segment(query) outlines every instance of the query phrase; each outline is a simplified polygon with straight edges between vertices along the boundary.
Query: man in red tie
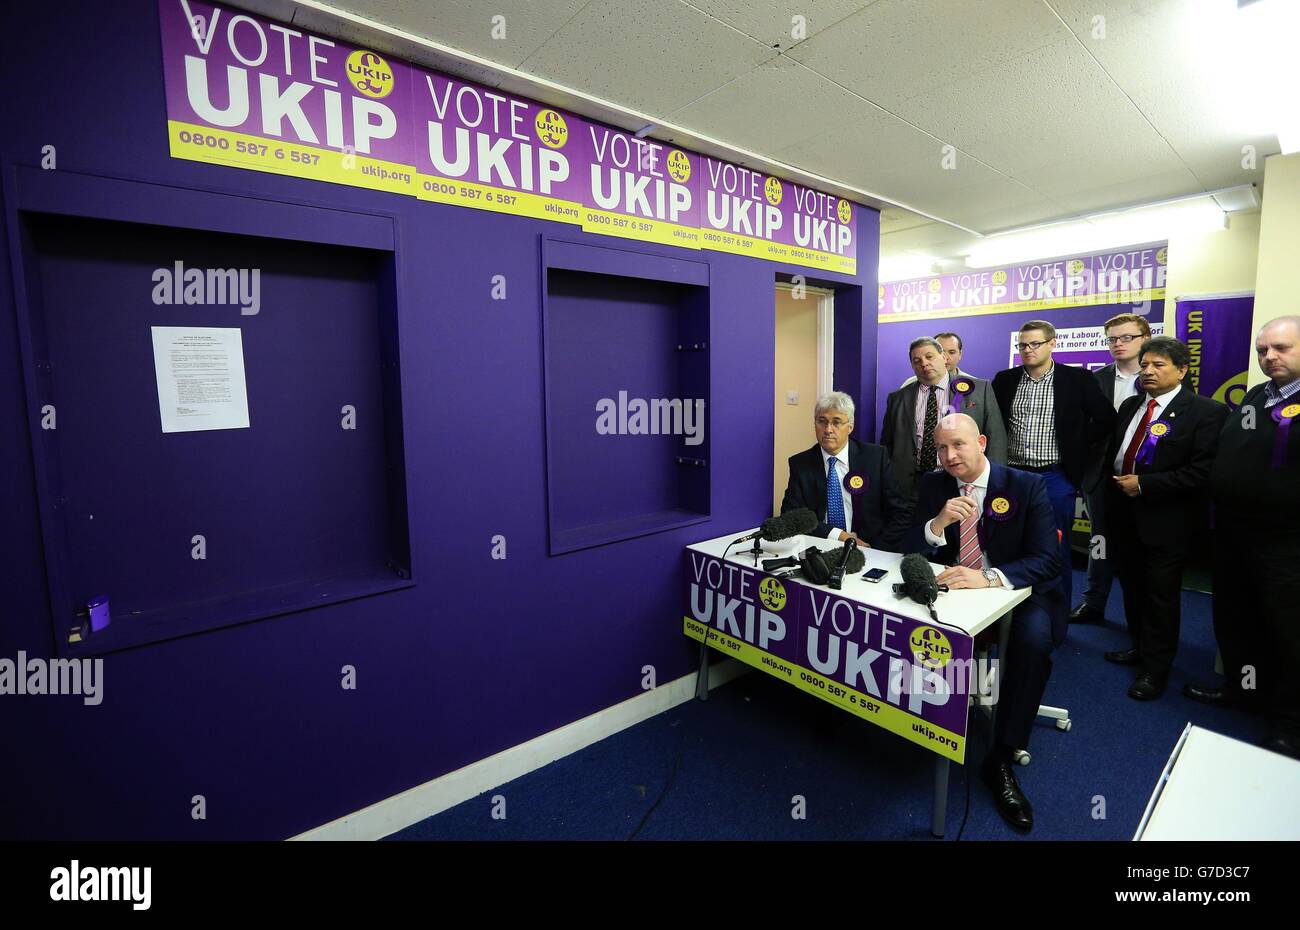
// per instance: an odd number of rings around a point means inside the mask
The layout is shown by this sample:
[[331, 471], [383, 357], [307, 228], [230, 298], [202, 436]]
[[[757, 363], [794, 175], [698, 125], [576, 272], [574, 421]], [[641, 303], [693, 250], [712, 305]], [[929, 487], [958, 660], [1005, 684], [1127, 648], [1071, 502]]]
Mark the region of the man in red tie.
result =
[[1031, 588], [1031, 595], [1013, 611], [1007, 655], [999, 658], [1000, 693], [993, 742], [982, 766], [982, 777], [993, 792], [998, 811], [1015, 829], [1032, 830], [1033, 811], [1012, 770], [1013, 751], [1026, 748], [1052, 667], [1051, 651], [1066, 639], [1068, 602], [1060, 585], [1060, 548], [1055, 515], [1043, 477], [993, 463], [986, 455], [987, 438], [981, 434], [972, 417], [955, 413], [939, 420], [934, 438], [942, 469], [921, 476], [912, 527], [903, 551], [919, 553], [950, 566], [937, 577], [953, 591], [948, 597], [983, 597], [973, 589], [990, 587]]
[[1107, 531], [1103, 540], [1122, 589], [1131, 648], [1105, 653], [1106, 661], [1140, 668], [1127, 694], [1136, 700], [1154, 700], [1163, 694], [1178, 646], [1182, 574], [1191, 541], [1202, 537], [1207, 508], [1207, 483], [1227, 409], [1222, 403], [1198, 395], [1181, 384], [1190, 366], [1189, 347], [1171, 337], [1155, 337], [1143, 343], [1139, 356], [1140, 393], [1122, 403], [1105, 461], [1110, 472], [1106, 503]]

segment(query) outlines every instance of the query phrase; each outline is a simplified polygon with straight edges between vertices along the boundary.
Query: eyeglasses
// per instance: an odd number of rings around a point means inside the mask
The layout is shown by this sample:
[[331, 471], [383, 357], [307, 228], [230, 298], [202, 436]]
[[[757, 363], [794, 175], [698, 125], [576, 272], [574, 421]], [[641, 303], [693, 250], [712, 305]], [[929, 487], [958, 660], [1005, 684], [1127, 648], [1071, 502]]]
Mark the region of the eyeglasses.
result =
[[1053, 340], [1046, 340], [1048, 341], [1026, 342], [1017, 343], [1017, 350], [1022, 351], [1031, 350], [1035, 351]]
[[831, 426], [837, 429], [842, 428], [852, 422], [840, 418], [836, 418], [832, 420], [828, 420], [823, 417], [818, 417], [815, 422], [818, 426], [823, 428]]
[[1112, 337], [1106, 337], [1106, 344], [1112, 346], [1118, 344], [1122, 344], [1126, 345], [1136, 338], [1140, 338], [1140, 334], [1130, 334]]

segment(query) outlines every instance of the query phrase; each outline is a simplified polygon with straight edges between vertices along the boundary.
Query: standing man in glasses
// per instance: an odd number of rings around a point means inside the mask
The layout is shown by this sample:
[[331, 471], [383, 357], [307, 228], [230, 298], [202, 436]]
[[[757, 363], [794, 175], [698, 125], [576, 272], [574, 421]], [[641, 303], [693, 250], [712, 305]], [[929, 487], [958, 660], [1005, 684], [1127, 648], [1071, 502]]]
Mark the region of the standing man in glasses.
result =
[[[1093, 542], [1089, 549], [1087, 583], [1082, 600], [1069, 615], [1070, 622], [1103, 621], [1105, 608], [1114, 580], [1114, 573], [1106, 544], [1105, 493], [1106, 486], [1104, 479], [1109, 473], [1105, 460], [1105, 449], [1098, 448], [1083, 483]], [[1093, 372], [1104, 397], [1110, 401], [1117, 412], [1124, 401], [1138, 392], [1139, 355], [1142, 344], [1151, 338], [1151, 329], [1145, 317], [1126, 312], [1113, 317], [1103, 325], [1107, 347], [1115, 361]], [[1099, 538], [1103, 542], [1099, 548], [1096, 543]]]
[[1052, 357], [1056, 336], [1055, 327], [1049, 321], [1031, 320], [1021, 326], [1017, 348], [1023, 365], [997, 373], [992, 383], [1008, 434], [1008, 466], [1043, 475], [1060, 535], [1061, 561], [1061, 583], [1066, 603], [1072, 602], [1072, 573], [1070, 557], [1070, 538], [1077, 491], [1081, 487], [1096, 450], [1108, 438], [1116, 417], [1115, 408], [1103, 395], [1096, 379], [1082, 368], [1055, 364]]

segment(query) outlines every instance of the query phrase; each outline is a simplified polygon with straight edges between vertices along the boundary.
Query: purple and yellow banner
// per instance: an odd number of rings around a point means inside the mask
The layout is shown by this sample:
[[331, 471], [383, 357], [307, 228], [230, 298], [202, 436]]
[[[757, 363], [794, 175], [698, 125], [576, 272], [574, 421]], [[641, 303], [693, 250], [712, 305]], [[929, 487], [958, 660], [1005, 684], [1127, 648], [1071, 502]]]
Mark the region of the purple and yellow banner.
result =
[[1197, 393], [1225, 403], [1235, 411], [1247, 391], [1248, 370], [1245, 360], [1249, 358], [1252, 336], [1253, 295], [1182, 299], [1177, 300], [1175, 316], [1177, 338], [1187, 344], [1191, 353], [1191, 362], [1185, 381]]
[[413, 141], [410, 94], [412, 69], [403, 62], [247, 14], [193, 0], [159, 0], [170, 153], [174, 157], [405, 194], [412, 193]]
[[856, 273], [857, 212], [852, 203], [758, 171], [704, 156], [702, 228], [704, 248], [818, 267], [851, 274]]
[[992, 314], [1139, 303], [1164, 299], [1168, 243], [1154, 243], [1135, 247], [982, 270], [919, 278], [880, 285], [878, 293], [879, 323], [932, 318], [963, 317]]
[[582, 224], [585, 231], [696, 249], [700, 248], [699, 211], [699, 156], [681, 149], [596, 123], [587, 123], [588, 142], [587, 185]]
[[[194, 0], [159, 0], [170, 151], [174, 157], [399, 193], [429, 201], [580, 225], [584, 231], [693, 249], [707, 248], [841, 273], [856, 274], [858, 206], [825, 193], [588, 120], [574, 114], [239, 11]], [[714, 212], [705, 212], [706, 191]]]
[[417, 138], [415, 193], [419, 199], [571, 223], [580, 223], [585, 184], [580, 172], [585, 162], [585, 124], [575, 116], [475, 84], [422, 69], [414, 72], [414, 125]]
[[958, 629], [896, 615], [890, 609], [839, 596], [836, 592], [802, 584], [688, 549], [685, 561], [683, 634], [718, 650], [960, 764], [965, 756], [969, 698], [976, 678], [972, 637]]

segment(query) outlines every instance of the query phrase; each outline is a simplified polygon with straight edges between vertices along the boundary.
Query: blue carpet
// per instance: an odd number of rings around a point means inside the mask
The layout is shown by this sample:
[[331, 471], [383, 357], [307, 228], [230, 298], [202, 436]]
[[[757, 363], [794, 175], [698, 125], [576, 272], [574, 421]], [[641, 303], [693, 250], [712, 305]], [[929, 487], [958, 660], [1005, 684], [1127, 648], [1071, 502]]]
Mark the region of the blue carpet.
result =
[[[755, 670], [711, 693], [709, 702], [691, 701], [390, 836], [398, 840], [602, 840], [635, 838], [649, 840], [932, 840], [929, 831], [935, 755]], [[1172, 749], [1187, 721], [1256, 744], [1268, 735], [1265, 722], [1238, 713], [1196, 704], [1180, 694], [1184, 682], [1213, 682], [1215, 649], [1208, 595], [1184, 591], [1181, 646], [1167, 692], [1156, 702], [1140, 703], [1125, 695], [1135, 672], [1103, 661], [1103, 652], [1128, 647], [1118, 584], [1111, 595], [1105, 624], [1071, 625], [1067, 642], [1054, 653], [1054, 669], [1044, 702], [1069, 708], [1074, 727], [1067, 734], [1041, 718], [1030, 747], [1033, 763], [1015, 770], [1035, 809], [1036, 825], [1029, 838], [1040, 840], [1130, 840]], [[965, 808], [967, 776], [971, 777], [970, 810], [962, 840], [1020, 839], [999, 817], [974, 767], [951, 766], [947, 839], [956, 839]], [[967, 758], [978, 764], [986, 744], [986, 726], [974, 721]], [[505, 819], [493, 819], [493, 796], [505, 798]], [[795, 796], [802, 796], [806, 817], [792, 817]], [[1084, 590], [1084, 573], [1075, 571], [1074, 591]]]

